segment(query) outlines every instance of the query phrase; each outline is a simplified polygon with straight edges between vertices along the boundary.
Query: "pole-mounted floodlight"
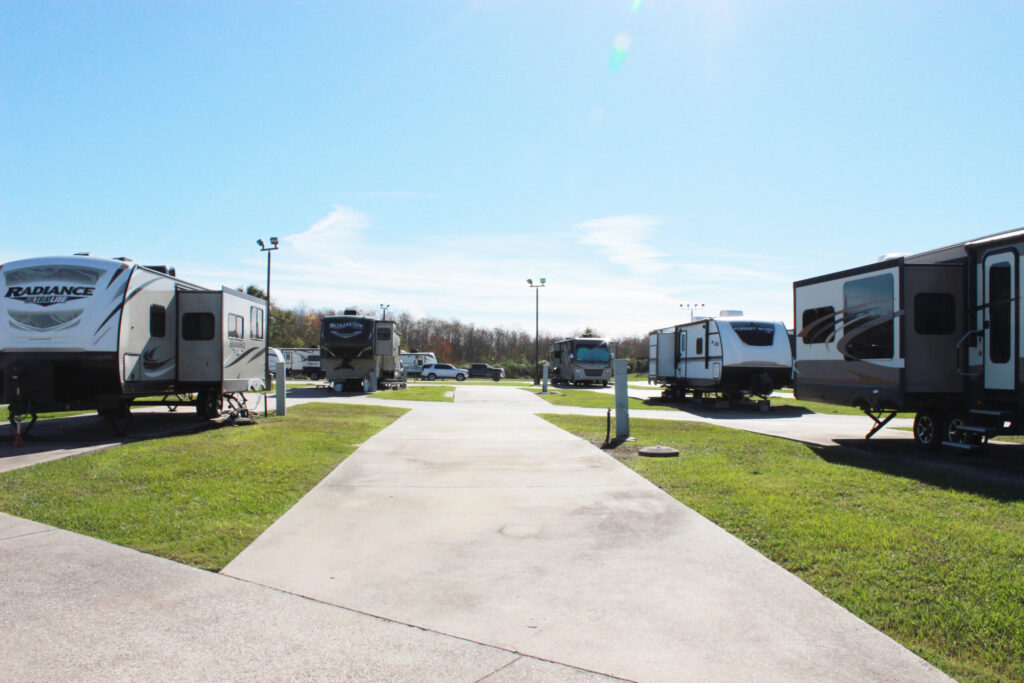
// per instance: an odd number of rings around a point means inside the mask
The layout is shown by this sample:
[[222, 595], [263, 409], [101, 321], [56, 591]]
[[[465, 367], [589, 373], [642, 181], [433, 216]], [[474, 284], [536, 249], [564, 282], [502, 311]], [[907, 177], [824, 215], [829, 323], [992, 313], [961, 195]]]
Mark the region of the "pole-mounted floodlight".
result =
[[700, 310], [704, 309], [705, 305], [703, 304], [680, 304], [680, 307], [684, 310], [688, 310], [690, 313], [690, 321], [694, 320], [693, 319], [695, 310]]
[[535, 289], [536, 311], [535, 350], [535, 368], [534, 383], [539, 385], [540, 379], [539, 352], [539, 288], [544, 287], [546, 282], [546, 278], [539, 278], [539, 284], [534, 284], [532, 278], [527, 279], [528, 286]]
[[386, 320], [387, 311], [390, 307], [390, 305], [388, 304], [382, 304], [384, 303], [380, 304], [381, 314], [381, 321]]
[[[267, 305], [266, 326], [264, 331], [265, 347], [265, 383], [268, 390], [270, 385], [269, 360], [269, 342], [270, 320], [270, 294], [271, 272], [271, 252], [278, 249], [278, 237], [271, 237], [270, 242], [272, 246], [267, 247], [261, 238], [257, 240], [260, 250], [267, 252], [267, 280], [266, 287]], [[264, 402], [265, 408], [265, 418], [269, 413], [266, 398]]]

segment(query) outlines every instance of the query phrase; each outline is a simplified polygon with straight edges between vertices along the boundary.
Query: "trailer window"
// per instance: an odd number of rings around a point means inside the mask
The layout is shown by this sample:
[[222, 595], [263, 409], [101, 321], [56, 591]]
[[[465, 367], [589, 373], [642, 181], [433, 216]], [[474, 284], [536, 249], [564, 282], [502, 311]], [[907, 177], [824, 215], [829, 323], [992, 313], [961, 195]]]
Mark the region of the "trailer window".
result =
[[244, 337], [244, 317], [234, 314], [228, 314], [228, 338], [243, 339]]
[[391, 339], [391, 334], [392, 330], [389, 328], [379, 328], [376, 332], [376, 338], [379, 340], [386, 341]]
[[1011, 328], [1013, 288], [1011, 269], [1010, 265], [1006, 263], [998, 263], [989, 267], [988, 273], [989, 281], [990, 320], [989, 339], [990, 358], [993, 363], [1007, 363], [1011, 357], [1011, 346], [1012, 332]]
[[682, 331], [679, 335], [679, 352], [680, 356], [684, 358], [687, 357], [687, 333]]
[[704, 339], [701, 337], [696, 340], [696, 353], [698, 356], [703, 354], [703, 345]]
[[165, 307], [157, 305], [151, 305], [150, 310], [150, 337], [164, 338], [166, 334], [166, 311]]
[[215, 335], [215, 319], [213, 313], [203, 312], [183, 313], [182, 320], [182, 335], [183, 339], [191, 341], [204, 341], [213, 339]]
[[264, 339], [264, 312], [262, 308], [253, 305], [250, 309], [250, 337], [253, 339]]
[[743, 343], [750, 346], [772, 346], [774, 342], [774, 334], [775, 330], [774, 325], [764, 323], [750, 322], [731, 322], [729, 324]]
[[802, 314], [802, 328], [799, 335], [805, 344], [815, 344], [826, 343], [834, 339], [835, 327], [835, 311], [832, 306], [813, 308], [804, 310]]
[[955, 332], [955, 300], [953, 295], [948, 293], [931, 293], [923, 292], [915, 295], [914, 300], [914, 329], [917, 334], [926, 335], [948, 335]]
[[854, 359], [886, 359], [894, 357], [894, 326], [893, 321], [894, 279], [892, 274], [884, 274], [850, 281], [844, 284], [844, 315], [843, 336], [839, 343], [840, 349], [846, 357]]

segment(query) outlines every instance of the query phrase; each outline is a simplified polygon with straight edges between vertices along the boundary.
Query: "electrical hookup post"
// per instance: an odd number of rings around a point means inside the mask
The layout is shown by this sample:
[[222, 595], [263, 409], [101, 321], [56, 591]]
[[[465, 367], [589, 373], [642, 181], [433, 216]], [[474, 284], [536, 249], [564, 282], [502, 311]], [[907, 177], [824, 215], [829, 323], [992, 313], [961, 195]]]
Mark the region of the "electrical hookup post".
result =
[[[286, 416], [286, 388], [287, 370], [282, 352], [278, 349], [271, 347], [270, 352], [274, 354], [276, 359], [275, 381], [276, 395], [276, 414], [282, 416]], [[264, 397], [266, 407], [267, 396]]]
[[630, 436], [628, 408], [628, 374], [627, 361], [623, 359], [614, 359], [613, 364], [613, 376], [615, 391], [616, 435], [617, 440], [625, 440]]

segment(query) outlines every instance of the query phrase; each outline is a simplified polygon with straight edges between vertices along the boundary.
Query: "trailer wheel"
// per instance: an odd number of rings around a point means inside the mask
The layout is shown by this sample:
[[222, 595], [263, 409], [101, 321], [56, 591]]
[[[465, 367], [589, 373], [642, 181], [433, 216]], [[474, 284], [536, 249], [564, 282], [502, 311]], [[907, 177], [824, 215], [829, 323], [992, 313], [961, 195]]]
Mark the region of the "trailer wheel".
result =
[[963, 416], [958, 414], [951, 417], [948, 421], [946, 427], [946, 440], [952, 442], [966, 444], [973, 446], [981, 445], [982, 441], [982, 435], [969, 432], [962, 432], [957, 429], [967, 423]]
[[937, 413], [921, 412], [916, 415], [913, 428], [914, 438], [920, 448], [927, 451], [932, 451], [938, 449], [943, 439], [947, 434], [946, 422], [943, 416]]
[[222, 407], [222, 399], [218, 391], [213, 389], [200, 390], [197, 397], [196, 406], [198, 416], [202, 419], [206, 420], [213, 419], [220, 416]]

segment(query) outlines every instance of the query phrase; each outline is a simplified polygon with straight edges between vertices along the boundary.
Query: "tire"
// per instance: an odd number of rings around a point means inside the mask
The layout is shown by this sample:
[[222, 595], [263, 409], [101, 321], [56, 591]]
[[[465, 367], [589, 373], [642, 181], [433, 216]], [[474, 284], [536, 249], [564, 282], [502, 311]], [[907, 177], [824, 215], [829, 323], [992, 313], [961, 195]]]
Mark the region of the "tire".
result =
[[937, 450], [948, 432], [946, 419], [940, 413], [922, 412], [915, 417], [913, 429], [914, 437], [917, 444], [922, 450], [929, 451]]
[[458, 373], [457, 375], [456, 373], [455, 379], [460, 382], [465, 380], [466, 376], [462, 373]]
[[213, 419], [220, 416], [222, 407], [222, 399], [217, 390], [211, 389], [199, 391], [196, 405], [198, 417], [205, 420]]
[[492, 379], [494, 382], [498, 382], [500, 379], [500, 375], [496, 373], [492, 375]]
[[957, 428], [962, 425], [966, 424], [966, 421], [962, 415], [957, 414], [949, 418], [946, 425], [946, 440], [952, 442], [966, 444], [973, 446], [977, 446], [982, 444], [982, 435], [969, 432], [959, 432]]
[[604, 387], [608, 387], [609, 383], [609, 382], [605, 380], [606, 381], [602, 381], [603, 388]]
[[437, 375], [434, 373], [429, 373], [427, 377], [428, 380], [433, 381], [437, 379]]

